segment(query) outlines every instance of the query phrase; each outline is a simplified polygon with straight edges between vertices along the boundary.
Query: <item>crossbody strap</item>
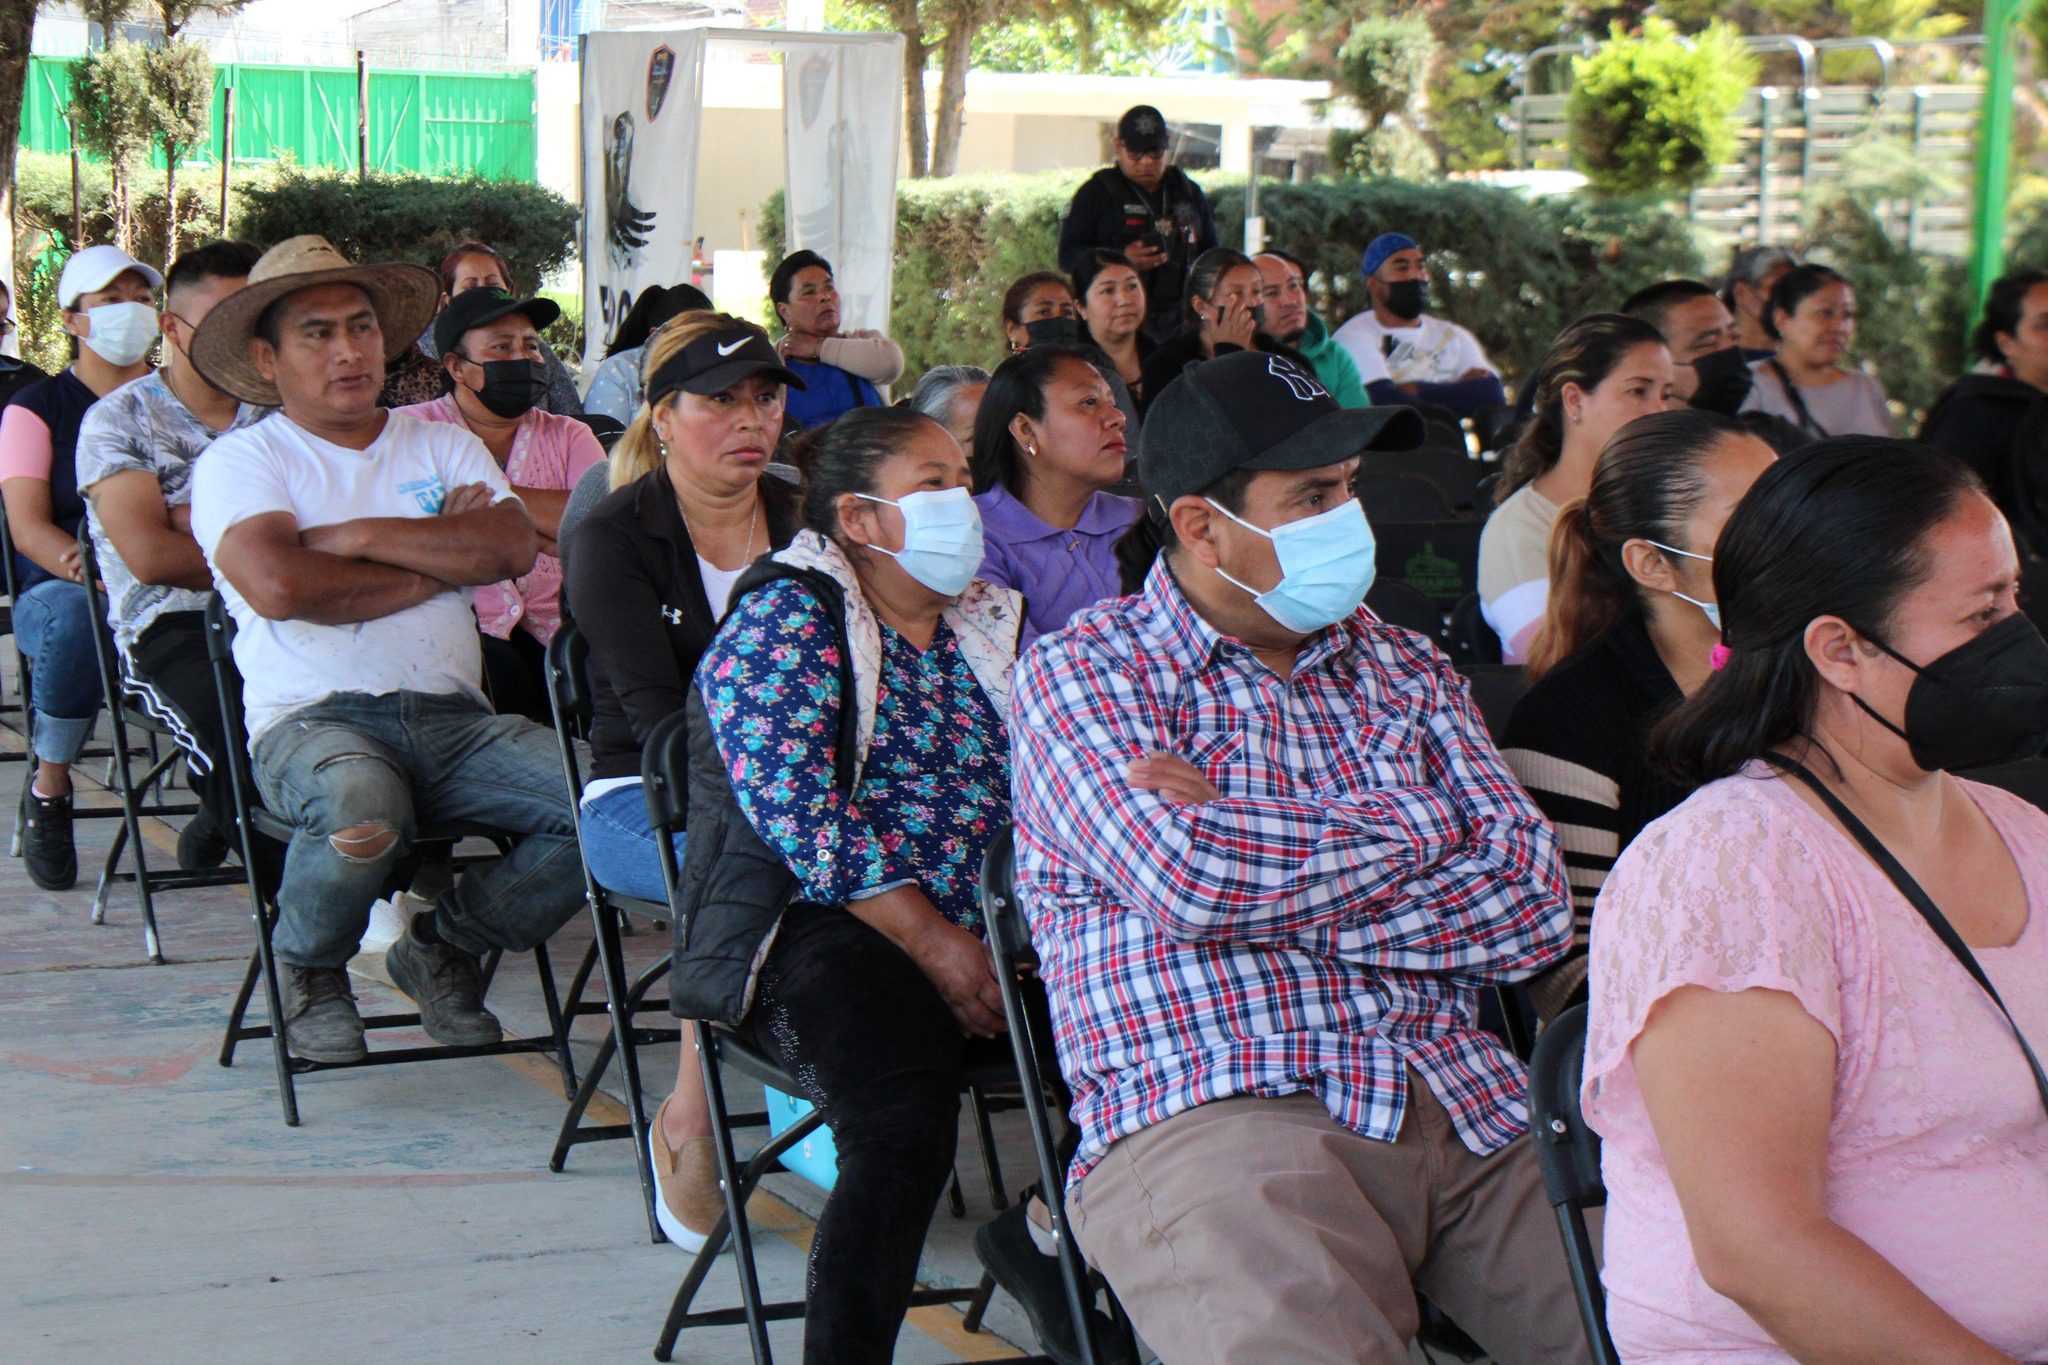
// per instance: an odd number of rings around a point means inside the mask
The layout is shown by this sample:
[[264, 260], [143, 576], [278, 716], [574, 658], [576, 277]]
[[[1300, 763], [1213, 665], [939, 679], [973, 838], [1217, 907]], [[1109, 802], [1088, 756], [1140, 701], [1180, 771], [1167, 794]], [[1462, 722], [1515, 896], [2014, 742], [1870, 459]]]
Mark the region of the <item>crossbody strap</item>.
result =
[[2012, 1014], [1964, 940], [1916, 880], [1881, 841], [1815, 774], [1788, 756], [1773, 752], [1764, 755], [1766, 761], [1805, 782], [1892, 882], [2006, 1018], [2032, 1072], [2044, 1109], [2048, 1111], [2048, 1073]]
[[1781, 383], [1803, 426], [1823, 439], [1829, 438], [1832, 434], [1814, 419], [1800, 390], [1779, 361], [1775, 358], [1770, 361], [1772, 370]]

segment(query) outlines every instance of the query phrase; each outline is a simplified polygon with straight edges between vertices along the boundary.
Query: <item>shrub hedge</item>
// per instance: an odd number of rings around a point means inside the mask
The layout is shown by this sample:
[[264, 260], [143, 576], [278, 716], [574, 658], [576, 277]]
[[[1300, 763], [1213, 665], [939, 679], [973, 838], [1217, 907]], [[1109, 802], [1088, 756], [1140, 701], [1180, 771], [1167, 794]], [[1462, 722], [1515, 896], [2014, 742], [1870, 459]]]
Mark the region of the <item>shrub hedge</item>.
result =
[[[1334, 325], [1364, 306], [1357, 268], [1365, 245], [1383, 230], [1400, 229], [1425, 242], [1434, 275], [1433, 309], [1472, 328], [1496, 362], [1513, 375], [1529, 370], [1557, 331], [1582, 313], [1613, 306], [1641, 284], [1704, 269], [1690, 230], [1683, 221], [1652, 206], [1565, 198], [1533, 199], [1514, 191], [1476, 184], [1347, 179], [1261, 186], [1260, 203], [1269, 241], [1311, 262], [1318, 310]], [[944, 362], [997, 363], [1004, 353], [998, 318], [1001, 293], [1016, 276], [1055, 264], [1059, 218], [1085, 173], [1069, 171], [1023, 176], [973, 176], [903, 183], [898, 189], [898, 238], [892, 331], [905, 350], [909, 375]], [[1226, 245], [1243, 241], [1244, 184], [1240, 177], [1204, 177]], [[769, 269], [782, 252], [782, 208], [779, 194], [764, 207], [760, 223]]]

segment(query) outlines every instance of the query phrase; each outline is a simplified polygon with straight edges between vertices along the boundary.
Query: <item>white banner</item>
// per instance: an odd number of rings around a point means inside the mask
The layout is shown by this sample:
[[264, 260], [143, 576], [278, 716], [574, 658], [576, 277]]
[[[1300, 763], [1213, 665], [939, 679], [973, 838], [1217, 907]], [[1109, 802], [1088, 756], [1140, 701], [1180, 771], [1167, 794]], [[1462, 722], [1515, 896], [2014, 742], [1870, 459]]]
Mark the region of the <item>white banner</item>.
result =
[[584, 271], [585, 358], [594, 364], [643, 288], [688, 282], [691, 272], [705, 29], [664, 32], [599, 32], [585, 36], [581, 59], [585, 230]]
[[785, 67], [785, 248], [816, 250], [833, 264], [845, 328], [888, 329], [893, 271], [896, 166], [902, 133], [902, 36], [894, 34], [831, 34], [703, 29], [603, 32], [586, 35], [582, 53], [585, 359], [596, 361], [642, 289], [690, 280], [705, 54], [710, 47], [779, 52]]
[[896, 41], [791, 45], [785, 48], [786, 248], [815, 250], [833, 264], [835, 283], [842, 299], [842, 327], [887, 330], [890, 312], [895, 216], [895, 170], [903, 104], [901, 38]]

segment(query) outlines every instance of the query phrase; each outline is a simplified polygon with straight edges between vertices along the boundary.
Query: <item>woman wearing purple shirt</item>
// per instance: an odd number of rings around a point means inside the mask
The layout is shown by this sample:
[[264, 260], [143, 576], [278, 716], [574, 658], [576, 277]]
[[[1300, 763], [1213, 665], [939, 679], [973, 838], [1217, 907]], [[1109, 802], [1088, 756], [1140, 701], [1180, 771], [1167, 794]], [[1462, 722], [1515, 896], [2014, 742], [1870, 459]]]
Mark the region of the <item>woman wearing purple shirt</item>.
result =
[[976, 419], [971, 468], [984, 529], [985, 555], [978, 577], [1024, 593], [1026, 617], [1021, 645], [1063, 627], [1076, 611], [1121, 593], [1114, 545], [1139, 517], [1140, 503], [1106, 491], [1123, 480], [1127, 455], [1126, 418], [1087, 347], [1055, 344], [1032, 347], [1008, 360], [993, 374]]

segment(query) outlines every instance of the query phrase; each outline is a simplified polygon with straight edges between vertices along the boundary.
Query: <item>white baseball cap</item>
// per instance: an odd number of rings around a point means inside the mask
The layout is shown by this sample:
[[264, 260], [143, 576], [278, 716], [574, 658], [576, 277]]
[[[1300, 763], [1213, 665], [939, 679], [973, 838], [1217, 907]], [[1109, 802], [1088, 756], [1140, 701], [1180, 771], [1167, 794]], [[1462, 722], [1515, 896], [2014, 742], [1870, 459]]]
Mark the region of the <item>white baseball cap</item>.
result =
[[162, 287], [162, 276], [157, 270], [137, 260], [116, 246], [103, 244], [83, 248], [70, 256], [61, 272], [58, 297], [60, 307], [73, 310], [80, 296], [103, 289], [123, 273], [133, 271], [141, 275], [152, 290]]

